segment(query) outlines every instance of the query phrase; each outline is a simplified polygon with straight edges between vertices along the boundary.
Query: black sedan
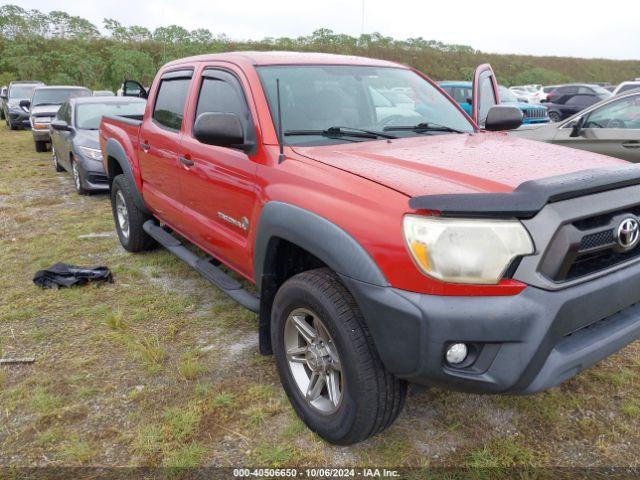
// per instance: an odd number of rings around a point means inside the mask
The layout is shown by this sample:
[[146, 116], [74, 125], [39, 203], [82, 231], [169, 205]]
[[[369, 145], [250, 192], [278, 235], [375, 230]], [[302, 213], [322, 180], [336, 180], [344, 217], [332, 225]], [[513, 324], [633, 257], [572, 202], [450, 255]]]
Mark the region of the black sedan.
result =
[[548, 109], [549, 116], [554, 123], [565, 119], [594, 104], [611, 97], [612, 93], [597, 85], [583, 84], [569, 84], [556, 87], [555, 89], [548, 93], [545, 105]]
[[547, 107], [549, 116], [553, 122], [559, 122], [583, 110], [592, 105], [601, 101], [600, 98], [590, 95], [575, 95], [567, 100], [565, 104], [557, 103], [545, 103], [544, 105]]
[[107, 177], [104, 170], [99, 142], [98, 130], [101, 119], [104, 115], [141, 116], [144, 112], [146, 101], [142, 99], [129, 97], [84, 97], [71, 99], [61, 106], [50, 128], [52, 147], [52, 155], [54, 166], [57, 172], [68, 171], [72, 173], [76, 190], [81, 195], [86, 194], [90, 191], [108, 190]]

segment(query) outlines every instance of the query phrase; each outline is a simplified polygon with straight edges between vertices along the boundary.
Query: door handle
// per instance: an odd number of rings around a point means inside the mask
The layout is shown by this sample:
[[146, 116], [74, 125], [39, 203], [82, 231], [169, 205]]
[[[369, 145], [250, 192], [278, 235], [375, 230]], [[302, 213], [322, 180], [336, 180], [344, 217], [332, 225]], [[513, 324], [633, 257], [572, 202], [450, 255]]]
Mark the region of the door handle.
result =
[[638, 141], [630, 141], [622, 144], [623, 147], [625, 148], [632, 149], [636, 149], [640, 148], [640, 142]]
[[150, 150], [151, 146], [147, 143], [143, 141], [140, 141], [139, 146], [146, 152]]
[[190, 159], [188, 155], [184, 155], [186, 156], [180, 156], [178, 157], [180, 162], [184, 165], [188, 167], [190, 167], [194, 165], [195, 163]]

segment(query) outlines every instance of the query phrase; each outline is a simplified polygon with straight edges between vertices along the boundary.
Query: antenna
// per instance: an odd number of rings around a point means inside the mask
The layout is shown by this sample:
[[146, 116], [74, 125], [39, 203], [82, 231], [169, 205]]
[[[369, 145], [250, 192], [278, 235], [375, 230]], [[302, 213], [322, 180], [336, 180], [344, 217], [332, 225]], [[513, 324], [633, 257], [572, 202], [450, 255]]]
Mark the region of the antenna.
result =
[[276, 81], [277, 105], [278, 134], [279, 148], [279, 157], [278, 162], [281, 163], [285, 160], [284, 148], [284, 140], [282, 126], [282, 114], [281, 107], [280, 86], [280, 82], [279, 77]]

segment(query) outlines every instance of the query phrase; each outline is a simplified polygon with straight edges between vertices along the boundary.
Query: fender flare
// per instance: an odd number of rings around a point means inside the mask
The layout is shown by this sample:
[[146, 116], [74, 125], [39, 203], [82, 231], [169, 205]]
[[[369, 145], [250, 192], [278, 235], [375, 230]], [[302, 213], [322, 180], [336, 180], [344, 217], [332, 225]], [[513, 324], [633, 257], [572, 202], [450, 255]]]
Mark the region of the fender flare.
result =
[[254, 252], [254, 266], [256, 285], [260, 286], [270, 241], [275, 238], [286, 240], [308, 251], [338, 274], [367, 283], [387, 287], [389, 283], [373, 259], [353, 237], [337, 225], [311, 211], [284, 202], [270, 201], [263, 207], [258, 224]]
[[[128, 158], [123, 147], [117, 140], [111, 138], [106, 140], [105, 147], [105, 152], [107, 159], [112, 158], [118, 163], [128, 181], [130, 182], [134, 197], [134, 201], [137, 207], [146, 214], [151, 215], [150, 211], [146, 205], [135, 181], [135, 178]], [[107, 171], [110, 187], [113, 180], [113, 176], [111, 171]]]

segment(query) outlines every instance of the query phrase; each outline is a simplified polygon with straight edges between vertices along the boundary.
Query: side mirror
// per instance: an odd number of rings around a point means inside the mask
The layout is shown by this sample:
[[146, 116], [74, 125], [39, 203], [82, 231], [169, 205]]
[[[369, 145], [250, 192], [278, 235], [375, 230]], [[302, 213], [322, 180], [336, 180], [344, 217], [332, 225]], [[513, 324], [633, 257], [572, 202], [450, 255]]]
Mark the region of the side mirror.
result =
[[8, 100], [8, 95], [6, 93], [2, 93], [1, 95], [0, 93], [0, 99], [6, 101]]
[[572, 130], [570, 134], [570, 137], [574, 138], [580, 136], [584, 127], [585, 121], [585, 117], [581, 117], [573, 123]]
[[194, 125], [193, 132], [194, 137], [199, 141], [204, 144], [248, 150], [254, 145], [245, 143], [244, 132], [241, 122], [237, 115], [230, 113], [213, 113], [209, 112], [200, 114], [197, 118]]
[[521, 110], [516, 107], [504, 105], [496, 105], [489, 109], [485, 122], [484, 129], [490, 131], [497, 131], [512, 130], [521, 126], [523, 122], [523, 114]]
[[69, 131], [72, 129], [71, 128], [66, 121], [59, 119], [55, 119], [50, 124], [52, 129], [59, 131]]
[[32, 103], [28, 100], [22, 100], [19, 102], [19, 106], [25, 109], [29, 109], [31, 104]]

